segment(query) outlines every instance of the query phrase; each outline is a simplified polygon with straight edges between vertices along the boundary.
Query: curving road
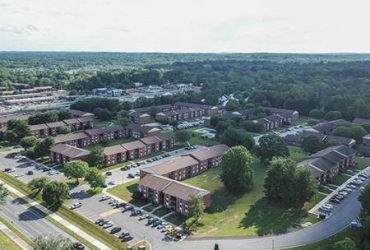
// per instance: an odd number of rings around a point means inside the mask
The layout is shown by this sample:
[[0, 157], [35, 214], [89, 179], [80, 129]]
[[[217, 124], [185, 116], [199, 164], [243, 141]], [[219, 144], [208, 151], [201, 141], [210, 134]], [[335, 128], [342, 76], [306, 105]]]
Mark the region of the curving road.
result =
[[216, 241], [219, 245], [220, 249], [245, 250], [253, 250], [276, 249], [288, 248], [310, 244], [314, 243], [327, 238], [339, 232], [350, 225], [353, 220], [358, 217], [361, 209], [361, 205], [357, 199], [361, 192], [359, 188], [357, 190], [351, 193], [341, 204], [337, 205], [332, 215], [327, 219], [306, 228], [293, 232], [275, 236], [271, 236], [251, 238], [227, 238], [197, 239], [188, 239], [181, 242], [174, 243], [170, 243], [163, 245], [159, 248], [154, 245], [153, 249], [186, 250], [190, 249], [195, 250], [212, 250]]

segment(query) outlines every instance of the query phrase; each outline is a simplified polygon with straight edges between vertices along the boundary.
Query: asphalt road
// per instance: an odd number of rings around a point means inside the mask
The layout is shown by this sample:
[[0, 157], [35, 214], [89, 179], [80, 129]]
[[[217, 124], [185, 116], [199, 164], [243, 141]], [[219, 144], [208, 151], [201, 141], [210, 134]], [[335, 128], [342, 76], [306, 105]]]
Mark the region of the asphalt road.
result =
[[44, 219], [44, 215], [37, 210], [22, 203], [22, 201], [18, 198], [15, 199], [9, 196], [7, 197], [4, 205], [1, 205], [0, 212], [0, 216], [6, 219], [7, 221], [12, 222], [15, 227], [28, 237], [32, 239], [38, 236], [42, 236], [53, 235], [53, 236], [60, 235], [69, 238], [73, 241], [77, 241], [45, 218]]

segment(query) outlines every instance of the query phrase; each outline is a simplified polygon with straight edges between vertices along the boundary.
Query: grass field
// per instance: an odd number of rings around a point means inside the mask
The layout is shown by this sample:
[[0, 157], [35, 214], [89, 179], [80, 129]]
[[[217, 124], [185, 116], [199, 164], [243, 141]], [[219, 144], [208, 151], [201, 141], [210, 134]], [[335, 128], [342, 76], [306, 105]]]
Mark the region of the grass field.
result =
[[368, 157], [362, 157], [356, 156], [355, 159], [357, 163], [356, 167], [361, 170], [366, 168], [366, 167], [370, 166], [370, 158]]
[[133, 196], [134, 192], [138, 190], [138, 185], [139, 179], [135, 179], [135, 180], [130, 181], [114, 187], [107, 190], [107, 192], [117, 197], [133, 204], [137, 206], [141, 206], [145, 205], [145, 203], [139, 200], [133, 198]]
[[347, 237], [352, 239], [355, 243], [359, 241], [359, 235], [358, 231], [348, 228], [326, 239], [316, 243], [304, 246], [292, 248], [289, 248], [289, 250], [322, 250], [335, 249], [333, 246], [335, 243], [344, 239]]
[[[197, 236], [220, 236], [263, 235], [272, 233], [277, 234], [287, 232], [294, 222], [298, 221], [303, 211], [293, 209], [289, 209], [272, 204], [264, 197], [263, 187], [266, 168], [259, 164], [255, 164], [254, 168], [254, 187], [251, 192], [244, 194], [230, 194], [224, 187], [219, 177], [219, 168], [212, 169], [200, 175], [184, 181], [189, 184], [197, 186], [212, 191], [212, 206], [206, 210], [204, 215], [201, 220], [201, 224], [195, 234]], [[311, 200], [305, 204], [304, 209], [307, 210], [311, 208], [319, 201], [325, 197], [320, 194], [316, 194]]]
[[9, 250], [20, 250], [23, 248], [21, 248], [11, 239], [4, 233], [1, 230], [0, 233], [0, 249]]
[[294, 161], [299, 162], [305, 159], [308, 155], [308, 153], [304, 152], [302, 148], [294, 146], [288, 146], [290, 156]]
[[336, 176], [329, 182], [335, 185], [339, 186], [345, 182], [352, 177], [342, 174], [340, 174]]

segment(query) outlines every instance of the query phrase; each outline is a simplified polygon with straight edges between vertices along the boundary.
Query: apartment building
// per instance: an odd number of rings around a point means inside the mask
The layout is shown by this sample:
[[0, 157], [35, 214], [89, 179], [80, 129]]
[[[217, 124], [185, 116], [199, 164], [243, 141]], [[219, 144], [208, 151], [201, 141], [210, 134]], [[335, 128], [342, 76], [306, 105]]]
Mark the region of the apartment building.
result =
[[52, 162], [58, 163], [63, 165], [69, 161], [74, 160], [85, 160], [85, 162], [90, 154], [90, 152], [89, 151], [69, 145], [65, 144], [60, 144], [53, 146], [50, 150], [50, 158]]

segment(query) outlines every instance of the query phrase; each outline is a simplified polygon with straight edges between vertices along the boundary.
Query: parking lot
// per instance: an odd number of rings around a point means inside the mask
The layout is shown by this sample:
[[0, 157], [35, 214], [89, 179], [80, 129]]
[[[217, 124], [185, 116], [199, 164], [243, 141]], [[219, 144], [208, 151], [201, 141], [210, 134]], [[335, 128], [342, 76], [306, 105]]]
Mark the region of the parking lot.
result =
[[343, 202], [350, 196], [357, 192], [361, 192], [364, 187], [370, 183], [370, 166], [355, 175], [348, 180], [340, 186], [334, 191], [326, 197], [319, 203], [315, 207], [310, 210], [310, 213], [317, 215], [322, 219], [326, 219], [333, 213], [335, 213], [338, 208], [341, 204]]
[[43, 164], [36, 162], [25, 157], [21, 157], [14, 152], [0, 152], [0, 169], [7, 172], [11, 175], [17, 178], [23, 182], [26, 183], [37, 177], [45, 176], [51, 180], [56, 180], [60, 181], [66, 179], [64, 174], [52, 167], [49, 167]]
[[174, 242], [168, 239], [165, 235], [166, 229], [164, 224], [158, 229], [158, 224], [155, 228], [152, 224], [148, 226], [148, 219], [138, 215], [132, 216], [132, 209], [125, 211], [124, 207], [115, 208], [112, 203], [112, 199], [110, 197], [106, 200], [100, 200], [104, 195], [100, 194], [91, 197], [79, 199], [75, 199], [69, 203], [70, 207], [74, 203], [78, 202], [82, 205], [79, 207], [74, 209], [74, 210], [90, 220], [95, 222], [99, 219], [106, 219], [106, 224], [109, 223], [109, 227], [105, 228], [109, 232], [115, 227], [120, 227], [119, 231], [114, 234], [118, 237], [123, 233], [129, 234], [133, 238], [127, 241], [131, 245], [143, 239], [148, 240], [152, 245], [153, 249], [161, 249], [166, 244], [174, 244]]

